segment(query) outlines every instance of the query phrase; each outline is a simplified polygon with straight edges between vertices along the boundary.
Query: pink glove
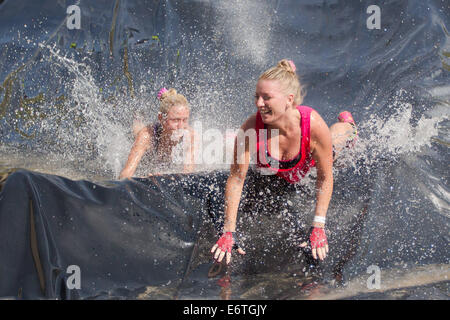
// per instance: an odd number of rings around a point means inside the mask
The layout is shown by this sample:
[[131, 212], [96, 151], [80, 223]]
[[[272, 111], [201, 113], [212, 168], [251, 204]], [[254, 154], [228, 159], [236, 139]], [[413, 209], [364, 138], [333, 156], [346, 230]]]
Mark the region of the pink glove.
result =
[[325, 235], [325, 230], [322, 228], [313, 227], [310, 235], [310, 239], [311, 247], [312, 249], [324, 247], [326, 245], [328, 245], [327, 240], [326, 233]]
[[231, 248], [232, 250], [236, 243], [236, 241], [233, 232], [226, 232], [226, 233], [222, 235], [216, 243], [218, 246], [222, 251], [231, 252]]

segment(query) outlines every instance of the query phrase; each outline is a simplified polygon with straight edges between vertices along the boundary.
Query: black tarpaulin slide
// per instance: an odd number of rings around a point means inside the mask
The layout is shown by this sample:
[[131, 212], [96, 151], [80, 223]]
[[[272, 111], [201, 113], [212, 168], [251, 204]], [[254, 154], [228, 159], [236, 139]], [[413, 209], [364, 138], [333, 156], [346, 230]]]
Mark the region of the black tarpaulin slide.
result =
[[[220, 277], [211, 276], [209, 271], [213, 264], [209, 250], [218, 238], [216, 230], [221, 228], [223, 213], [223, 195], [228, 172], [218, 171], [185, 175], [176, 174], [112, 181], [93, 182], [84, 180], [76, 181], [63, 177], [24, 170], [16, 170], [0, 185], [0, 298], [27, 299], [145, 299], [217, 298], [221, 288], [216, 284]], [[397, 261], [422, 265], [433, 263], [445, 263], [446, 238], [443, 230], [438, 229], [444, 218], [427, 212], [421, 216], [385, 209], [392, 204], [381, 200], [386, 198], [386, 182], [395, 187], [381, 170], [373, 176], [367, 175], [367, 180], [380, 182], [371, 187], [368, 181], [356, 181], [350, 173], [337, 177], [327, 216], [330, 251], [326, 260], [316, 269], [328, 279], [366, 275], [367, 267], [374, 264], [384, 270], [395, 268]], [[299, 240], [304, 239], [314, 209], [315, 193], [311, 185], [293, 186], [274, 176], [260, 176], [249, 170], [239, 208], [237, 225], [240, 241], [247, 253], [244, 257], [235, 254], [230, 272], [233, 276], [233, 295], [238, 298], [253, 297], [259, 284], [256, 274], [271, 280], [279, 289], [256, 295], [261, 298], [278, 298], [278, 290], [290, 292], [287, 296], [296, 297], [298, 292], [292, 293], [290, 283], [298, 283], [305, 266], [311, 266], [310, 256], [298, 248]], [[404, 249], [393, 254], [389, 252], [396, 248], [399, 243]], [[287, 287], [282, 289], [278, 278], [283, 279]], [[357, 202], [352, 194], [361, 194]], [[437, 249], [431, 252], [425, 249], [432, 247]]]
[[[207, 191], [200, 189], [202, 177], [173, 175], [144, 179], [135, 179], [103, 183], [95, 183], [87, 181], [73, 181], [62, 177], [20, 170], [9, 175], [0, 194], [0, 296], [30, 299], [41, 298], [75, 298], [92, 297], [116, 289], [131, 290], [148, 285], [158, 285], [181, 282], [187, 270], [204, 212], [204, 207], [208, 202]], [[77, 285], [75, 275], [78, 270], [80, 275], [80, 290], [70, 290], [70, 284]], [[216, 177], [209, 175], [208, 179], [225, 181], [224, 175]]]
[[[24, 170], [18, 170], [8, 176], [0, 195], [0, 297], [31, 299], [139, 298], [139, 292], [156, 287], [164, 298], [177, 298], [177, 289], [192, 270], [199, 266], [212, 265], [209, 249], [217, 238], [217, 230], [221, 226], [223, 214], [223, 194], [228, 172], [217, 171], [187, 175], [176, 174], [96, 183], [84, 180], [74, 181], [63, 177]], [[285, 212], [290, 205], [296, 207], [295, 198], [301, 201], [304, 194], [288, 188], [285, 182], [270, 176], [259, 179], [249, 172], [239, 211], [250, 214], [239, 214], [246, 219], [238, 221], [243, 243], [249, 249], [246, 258], [234, 267], [236, 272], [253, 273], [270, 270], [278, 270], [292, 262], [292, 258], [298, 251], [286, 234], [293, 234], [290, 225], [293, 219], [279, 219], [280, 213]], [[208, 272], [202, 272], [202, 280], [208, 281]]]

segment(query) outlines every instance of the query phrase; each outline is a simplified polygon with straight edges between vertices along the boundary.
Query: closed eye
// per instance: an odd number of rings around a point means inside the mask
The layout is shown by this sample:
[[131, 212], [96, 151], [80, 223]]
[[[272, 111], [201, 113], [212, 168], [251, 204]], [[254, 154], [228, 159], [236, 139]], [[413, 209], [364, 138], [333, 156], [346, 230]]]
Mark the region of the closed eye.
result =
[[[269, 96], [262, 96], [263, 100], [265, 100], [266, 101], [271, 99], [271, 97]], [[256, 100], [259, 99], [260, 96], [258, 95], [256, 95], [254, 96]]]

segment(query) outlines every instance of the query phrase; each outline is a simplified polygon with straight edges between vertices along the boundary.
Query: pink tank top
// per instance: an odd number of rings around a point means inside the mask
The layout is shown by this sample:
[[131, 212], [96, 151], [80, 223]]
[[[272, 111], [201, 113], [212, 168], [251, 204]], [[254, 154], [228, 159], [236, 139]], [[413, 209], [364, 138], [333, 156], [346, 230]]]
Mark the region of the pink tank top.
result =
[[301, 132], [301, 145], [299, 153], [296, 157], [290, 160], [279, 160], [270, 156], [267, 146], [267, 133], [259, 111], [257, 112], [256, 119], [256, 123], [255, 127], [257, 136], [257, 166], [260, 168], [264, 168], [276, 172], [276, 175], [284, 179], [291, 184], [298, 183], [315, 164], [310, 151], [310, 115], [313, 110], [312, 108], [305, 106], [298, 106], [295, 108], [300, 112], [301, 118], [300, 124]]

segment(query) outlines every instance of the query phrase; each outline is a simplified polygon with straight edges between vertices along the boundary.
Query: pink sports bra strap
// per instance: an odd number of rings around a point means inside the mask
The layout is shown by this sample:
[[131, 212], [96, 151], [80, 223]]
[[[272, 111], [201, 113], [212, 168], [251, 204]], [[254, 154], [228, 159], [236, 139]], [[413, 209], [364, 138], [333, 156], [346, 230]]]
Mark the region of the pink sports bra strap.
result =
[[302, 148], [302, 152], [306, 152], [306, 155], [308, 155], [310, 151], [310, 139], [311, 141], [310, 132], [310, 116], [313, 109], [309, 107], [305, 106], [297, 106], [297, 110], [300, 112], [301, 116], [301, 126], [302, 142], [301, 140]]

